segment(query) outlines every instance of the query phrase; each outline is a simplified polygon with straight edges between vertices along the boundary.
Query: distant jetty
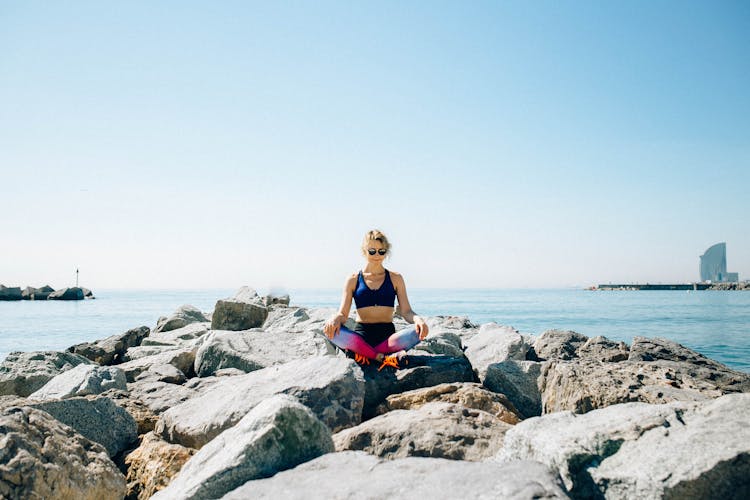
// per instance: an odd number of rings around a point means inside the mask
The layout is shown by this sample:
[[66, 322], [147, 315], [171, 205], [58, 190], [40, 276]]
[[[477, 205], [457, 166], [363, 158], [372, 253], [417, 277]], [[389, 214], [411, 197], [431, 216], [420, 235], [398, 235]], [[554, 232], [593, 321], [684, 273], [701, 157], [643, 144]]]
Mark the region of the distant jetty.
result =
[[632, 284], [601, 284], [588, 288], [591, 290], [621, 291], [622, 290], [630, 291], [653, 290], [750, 290], [750, 282], [714, 283], [697, 282], [693, 283], [667, 284], [636, 283]]
[[28, 286], [22, 290], [20, 287], [7, 287], [0, 284], [0, 301], [40, 300], [60, 300], [69, 301], [73, 300], [96, 299], [90, 289], [79, 287], [71, 287], [55, 290], [51, 287], [47, 285], [40, 288], [36, 288]]

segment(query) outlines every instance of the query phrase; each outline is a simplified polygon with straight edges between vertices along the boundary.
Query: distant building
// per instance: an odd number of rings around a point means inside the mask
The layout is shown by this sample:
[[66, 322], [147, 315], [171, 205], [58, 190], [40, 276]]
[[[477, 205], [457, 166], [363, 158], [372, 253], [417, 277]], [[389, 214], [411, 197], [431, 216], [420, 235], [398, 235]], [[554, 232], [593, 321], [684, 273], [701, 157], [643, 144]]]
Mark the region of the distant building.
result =
[[726, 254], [726, 242], [721, 242], [709, 247], [700, 258], [700, 275], [701, 281], [722, 282], [738, 282], [738, 273], [731, 273], [727, 272]]

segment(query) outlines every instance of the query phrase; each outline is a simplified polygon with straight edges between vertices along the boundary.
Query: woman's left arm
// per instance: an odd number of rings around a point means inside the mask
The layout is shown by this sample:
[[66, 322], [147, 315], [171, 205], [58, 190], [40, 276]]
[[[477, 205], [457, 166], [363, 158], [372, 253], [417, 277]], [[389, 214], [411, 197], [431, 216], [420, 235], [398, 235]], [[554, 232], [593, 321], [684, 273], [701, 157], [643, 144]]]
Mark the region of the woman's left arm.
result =
[[421, 341], [428, 335], [429, 328], [425, 321], [412, 310], [408, 298], [403, 277], [400, 274], [391, 272], [392, 279], [397, 296], [401, 315], [408, 323], [413, 323]]

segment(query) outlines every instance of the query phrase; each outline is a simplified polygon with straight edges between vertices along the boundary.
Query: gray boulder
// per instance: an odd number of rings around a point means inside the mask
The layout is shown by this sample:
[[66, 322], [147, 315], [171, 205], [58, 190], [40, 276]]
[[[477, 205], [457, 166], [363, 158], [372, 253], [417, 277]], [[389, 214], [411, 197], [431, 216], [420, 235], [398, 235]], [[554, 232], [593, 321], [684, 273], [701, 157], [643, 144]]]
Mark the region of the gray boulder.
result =
[[115, 335], [90, 343], [82, 343], [69, 347], [66, 351], [81, 355], [101, 365], [112, 365], [124, 361], [125, 354], [128, 349], [140, 345], [150, 332], [149, 328], [145, 326], [140, 327], [131, 329], [123, 333]]
[[49, 381], [41, 388], [30, 395], [29, 400], [36, 400], [64, 399], [69, 397], [101, 394], [110, 389], [126, 390], [126, 379], [123, 371], [115, 367], [105, 367], [94, 365], [81, 364], [58, 375]]
[[466, 342], [465, 354], [470, 361], [480, 381], [484, 381], [489, 364], [503, 362], [509, 360], [516, 360], [521, 361], [526, 360], [526, 354], [530, 347], [520, 333], [512, 327], [498, 325], [494, 323], [488, 323], [481, 326], [478, 333]]
[[242, 287], [233, 298], [226, 299], [217, 301], [212, 317], [212, 330], [225, 330], [236, 331], [247, 330], [259, 327], [264, 323], [268, 314], [268, 309], [254, 290], [248, 287]]
[[147, 378], [143, 378], [128, 384], [128, 389], [132, 398], [134, 398], [146, 405], [154, 414], [159, 415], [171, 408], [198, 396], [202, 393], [190, 387]]
[[270, 478], [250, 481], [223, 497], [224, 500], [243, 500], [247, 498], [305, 500], [312, 498], [371, 498], [400, 498], [406, 496], [412, 498], [437, 499], [462, 498], [529, 500], [543, 498], [568, 498], [559, 477], [542, 464], [536, 462], [522, 461], [501, 465], [489, 462], [470, 462], [431, 458], [413, 457], [385, 460], [357, 450], [327, 454], [289, 470], [281, 472]]
[[508, 360], [503, 362], [488, 365], [483, 383], [485, 387], [494, 392], [501, 393], [505, 395], [525, 418], [541, 415], [542, 410], [542, 403], [540, 387], [542, 383], [542, 371], [543, 363], [532, 361], [524, 361]]
[[362, 373], [354, 361], [328, 356], [324, 356], [277, 365], [240, 376], [219, 377], [211, 389], [200, 396], [189, 400], [168, 410], [161, 415], [154, 431], [169, 441], [198, 449], [236, 423], [263, 400], [275, 394], [284, 393], [295, 397], [309, 408], [327, 425], [334, 431], [360, 424], [365, 388]]
[[475, 461], [479, 461], [494, 456], [502, 446], [503, 436], [512, 426], [502, 421], [490, 413], [451, 403], [433, 402], [424, 405], [415, 410], [394, 410], [369, 420], [355, 427], [343, 430], [333, 436], [337, 451], [354, 450], [361, 450], [383, 458], [401, 458], [409, 456], [416, 456]]
[[334, 450], [329, 429], [305, 406], [292, 397], [284, 395], [277, 395], [260, 403], [248, 413], [233, 427], [220, 434], [191, 458], [167, 487], [151, 498], [216, 499], [253, 479], [269, 477], [281, 470], [285, 470]]
[[413, 348], [414, 353], [423, 353], [443, 355], [458, 357], [464, 356], [463, 346], [461, 337], [456, 333], [446, 330], [438, 332], [434, 332], [431, 330], [428, 336]]
[[490, 391], [476, 383], [462, 382], [458, 383], [445, 383], [430, 387], [422, 388], [388, 396], [385, 402], [379, 406], [377, 410], [379, 414], [398, 409], [417, 409], [428, 403], [435, 402], [455, 403], [467, 408], [485, 411], [508, 424], [515, 425], [523, 418], [505, 395]]
[[23, 300], [47, 300], [50, 293], [54, 292], [54, 289], [46, 285], [40, 288], [26, 287], [22, 292], [22, 296]]
[[389, 395], [445, 383], [460, 382], [475, 382], [475, 376], [471, 366], [465, 356], [458, 357], [438, 355], [413, 355], [411, 350], [407, 359], [408, 363], [401, 363], [403, 369], [395, 370], [387, 366], [379, 371], [379, 364], [374, 362], [361, 368], [364, 374], [366, 387], [363, 416], [368, 419], [377, 413], [377, 407], [384, 402]]
[[91, 364], [90, 360], [77, 354], [53, 351], [39, 351], [35, 352], [11, 352], [0, 365], [0, 395], [16, 395], [26, 397], [39, 389], [56, 376], [80, 364]]
[[61, 300], [65, 301], [78, 300], [84, 300], [85, 296], [84, 292], [81, 288], [77, 287], [69, 287], [67, 288], [63, 288], [50, 293], [47, 299], [50, 300]]
[[290, 297], [288, 294], [280, 295], [276, 295], [268, 294], [262, 298], [262, 302], [266, 307], [275, 306], [289, 306], [290, 302]]
[[77, 397], [56, 401], [48, 401], [37, 403], [30, 403], [29, 406], [47, 412], [61, 422], [69, 426], [88, 439], [101, 444], [106, 449], [111, 458], [126, 449], [137, 440], [137, 425], [133, 417], [124, 409], [115, 404], [112, 400], [106, 397], [89, 398]]
[[676, 403], [657, 405], [642, 403], [628, 403], [597, 410], [581, 415], [570, 412], [560, 412], [524, 421], [506, 433], [504, 447], [495, 458], [500, 462], [522, 459], [539, 460], [558, 472], [575, 498], [747, 498], [750, 493], [750, 427], [745, 424], [750, 408], [750, 394], [736, 394], [701, 403]]
[[650, 403], [665, 403], [675, 401], [697, 401], [715, 398], [723, 394], [750, 391], [750, 374], [738, 372], [674, 342], [663, 339], [648, 339], [636, 337], [627, 360], [614, 362], [602, 361], [602, 357], [587, 357], [582, 349], [577, 352], [579, 356], [568, 361], [553, 361], [545, 364], [541, 386], [544, 413], [566, 410], [582, 413], [614, 404], [638, 401]]
[[197, 348], [180, 348], [166, 350], [159, 353], [138, 358], [118, 365], [118, 367], [124, 371], [128, 382], [133, 382], [137, 376], [153, 367], [168, 364], [172, 365], [189, 377], [193, 375], [193, 366], [195, 359]]
[[4, 285], [0, 285], [0, 301], [15, 301], [22, 300], [23, 296], [20, 287], [5, 287]]
[[142, 341], [142, 346], [170, 346], [175, 348], [180, 347], [189, 347], [195, 345], [197, 340], [206, 335], [210, 330], [210, 322], [195, 322], [180, 328], [167, 331], [160, 331], [153, 333]]
[[196, 374], [201, 377], [212, 375], [218, 370], [226, 368], [235, 368], [248, 372], [299, 359], [330, 354], [334, 351], [324, 336], [310, 331], [294, 332], [254, 329], [245, 331], [211, 331], [197, 352], [194, 366]]
[[570, 360], [577, 357], [577, 349], [587, 342], [588, 337], [573, 331], [559, 330], [546, 330], [537, 338], [533, 347], [535, 353], [538, 359], [542, 361], [550, 359]]
[[159, 322], [153, 332], [165, 332], [180, 329], [190, 324], [197, 323], [203, 323], [210, 322], [206, 315], [197, 308], [191, 305], [182, 305], [170, 316]]
[[186, 375], [180, 370], [174, 366], [169, 364], [164, 364], [160, 365], [153, 365], [147, 370], [135, 377], [135, 382], [153, 381], [164, 382], [172, 384], [184, 384], [187, 380]]
[[47, 412], [28, 407], [13, 407], [3, 411], [0, 415], [0, 498], [16, 499], [27, 498], [72, 498], [84, 500], [98, 500], [104, 498], [123, 498], [126, 490], [125, 478], [110, 459], [102, 446], [87, 439], [52, 417]]

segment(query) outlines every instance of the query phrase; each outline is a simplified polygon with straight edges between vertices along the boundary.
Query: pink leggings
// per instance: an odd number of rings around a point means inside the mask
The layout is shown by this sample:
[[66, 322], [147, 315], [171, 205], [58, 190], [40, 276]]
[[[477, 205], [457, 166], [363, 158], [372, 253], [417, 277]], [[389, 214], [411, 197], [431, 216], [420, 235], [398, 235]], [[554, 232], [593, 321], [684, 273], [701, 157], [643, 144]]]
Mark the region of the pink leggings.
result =
[[347, 349], [371, 359], [376, 359], [378, 354], [387, 354], [409, 349], [420, 342], [419, 337], [414, 327], [407, 328], [399, 331], [393, 334], [384, 341], [374, 347], [365, 341], [361, 336], [342, 326], [337, 334], [330, 341], [335, 345], [343, 349]]

